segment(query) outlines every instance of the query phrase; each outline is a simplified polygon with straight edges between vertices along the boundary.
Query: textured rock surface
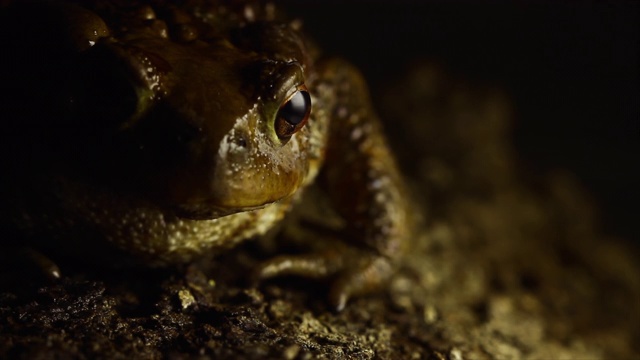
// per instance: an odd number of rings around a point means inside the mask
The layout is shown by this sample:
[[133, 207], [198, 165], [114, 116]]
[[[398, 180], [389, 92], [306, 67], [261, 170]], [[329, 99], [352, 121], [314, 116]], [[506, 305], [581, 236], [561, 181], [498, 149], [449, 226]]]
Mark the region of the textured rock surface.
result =
[[510, 113], [508, 101], [499, 91], [471, 87], [448, 77], [431, 65], [416, 66], [398, 88], [390, 87], [381, 108], [386, 119], [404, 119], [387, 125], [422, 211], [411, 250], [385, 293], [353, 300], [342, 314], [331, 313], [325, 301], [326, 284], [287, 278], [251, 287], [246, 275], [254, 265], [276, 249], [252, 242], [217, 260], [178, 271], [140, 272], [87, 269], [85, 264], [61, 264], [66, 276], [55, 285], [24, 276], [21, 269], [5, 270], [0, 291], [0, 358], [180, 358], [375, 359], [626, 359], [638, 357], [640, 338], [640, 271], [637, 253], [620, 241], [601, 234], [590, 201], [568, 174], [537, 175], [519, 169], [510, 142]]

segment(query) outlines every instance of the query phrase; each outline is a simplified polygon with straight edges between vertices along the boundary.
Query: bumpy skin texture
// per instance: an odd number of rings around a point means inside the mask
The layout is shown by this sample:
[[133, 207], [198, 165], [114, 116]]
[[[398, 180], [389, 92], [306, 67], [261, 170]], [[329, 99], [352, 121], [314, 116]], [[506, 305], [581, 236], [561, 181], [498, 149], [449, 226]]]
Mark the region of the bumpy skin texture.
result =
[[[303, 255], [277, 257], [256, 270], [257, 277], [266, 278], [287, 273], [311, 277], [335, 277], [329, 300], [340, 310], [349, 297], [379, 288], [392, 271], [392, 259], [399, 254], [408, 234], [407, 205], [402, 181], [368, 97], [366, 86], [357, 71], [341, 60], [323, 59], [298, 31], [296, 23], [285, 22], [271, 4], [205, 1], [163, 2], [87, 1], [18, 5], [5, 9], [2, 21], [2, 46], [14, 50], [2, 65], [3, 93], [12, 94], [5, 99], [5, 121], [14, 130], [3, 140], [4, 154], [22, 154], [20, 158], [9, 156], [2, 160], [8, 175], [3, 180], [4, 216], [22, 237], [46, 239], [38, 245], [47, 250], [72, 251], [82, 256], [99, 258], [114, 250], [150, 267], [188, 262], [205, 253], [216, 254], [246, 239], [264, 234], [278, 224], [308, 186], [319, 182], [346, 223], [340, 234], [350, 245]], [[310, 118], [290, 136], [283, 133], [281, 108], [293, 97], [308, 90], [312, 105]]]

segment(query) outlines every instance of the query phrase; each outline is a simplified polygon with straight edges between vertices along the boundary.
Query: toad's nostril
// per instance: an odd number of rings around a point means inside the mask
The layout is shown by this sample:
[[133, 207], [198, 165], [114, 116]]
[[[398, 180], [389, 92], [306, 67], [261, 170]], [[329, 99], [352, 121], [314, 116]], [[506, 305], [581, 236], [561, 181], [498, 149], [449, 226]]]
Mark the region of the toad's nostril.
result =
[[244, 136], [237, 136], [232, 139], [233, 143], [239, 147], [246, 148], [247, 146], [247, 142]]

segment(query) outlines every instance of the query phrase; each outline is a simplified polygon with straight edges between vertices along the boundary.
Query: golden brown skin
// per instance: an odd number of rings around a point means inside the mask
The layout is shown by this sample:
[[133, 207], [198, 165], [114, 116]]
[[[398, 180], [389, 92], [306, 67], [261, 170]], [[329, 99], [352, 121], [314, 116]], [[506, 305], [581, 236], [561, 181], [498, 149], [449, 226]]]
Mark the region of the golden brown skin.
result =
[[[365, 84], [356, 70], [344, 61], [320, 58], [293, 23], [284, 22], [272, 6], [237, 2], [187, 1], [181, 6], [158, 1], [138, 2], [98, 1], [90, 2], [16, 6], [5, 10], [5, 30], [22, 30], [29, 42], [5, 36], [2, 46], [14, 49], [13, 56], [2, 65], [4, 82], [12, 94], [6, 101], [9, 122], [19, 124], [2, 151], [23, 154], [24, 160], [6, 159], [2, 166], [11, 169], [3, 184], [6, 216], [22, 234], [45, 236], [44, 249], [67, 249], [89, 257], [116, 249], [151, 267], [188, 262], [204, 253], [215, 254], [274, 228], [311, 183], [321, 184], [346, 225], [340, 234], [349, 245], [297, 256], [276, 257], [255, 271], [260, 279], [287, 274], [335, 278], [329, 299], [338, 310], [343, 308], [350, 297], [380, 288], [392, 272], [392, 259], [399, 254], [408, 235], [408, 205], [402, 180], [370, 103]], [[305, 110], [309, 99], [313, 106], [307, 122]], [[48, 62], [35, 61], [35, 48]], [[28, 77], [13, 75], [28, 72]]]

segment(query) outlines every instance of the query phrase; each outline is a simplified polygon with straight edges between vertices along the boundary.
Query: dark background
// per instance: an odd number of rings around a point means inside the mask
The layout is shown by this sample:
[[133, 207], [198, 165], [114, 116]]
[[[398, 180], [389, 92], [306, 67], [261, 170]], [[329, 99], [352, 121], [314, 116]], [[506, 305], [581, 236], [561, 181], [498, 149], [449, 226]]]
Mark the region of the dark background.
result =
[[413, 59], [430, 59], [446, 65], [449, 71], [470, 81], [491, 84], [506, 90], [514, 104], [515, 114], [514, 142], [519, 152], [523, 165], [536, 172], [544, 172], [554, 169], [567, 169], [576, 175], [598, 203], [607, 233], [626, 237], [640, 244], [637, 227], [640, 177], [638, 157], [640, 153], [640, 101], [638, 68], [639, 26], [639, 1], [587, 2], [525, 2], [501, 3], [443, 2], [335, 1], [286, 1], [291, 15], [302, 17], [305, 29], [321, 44], [324, 51], [346, 57], [362, 69], [374, 90], [395, 74], [400, 74]]

